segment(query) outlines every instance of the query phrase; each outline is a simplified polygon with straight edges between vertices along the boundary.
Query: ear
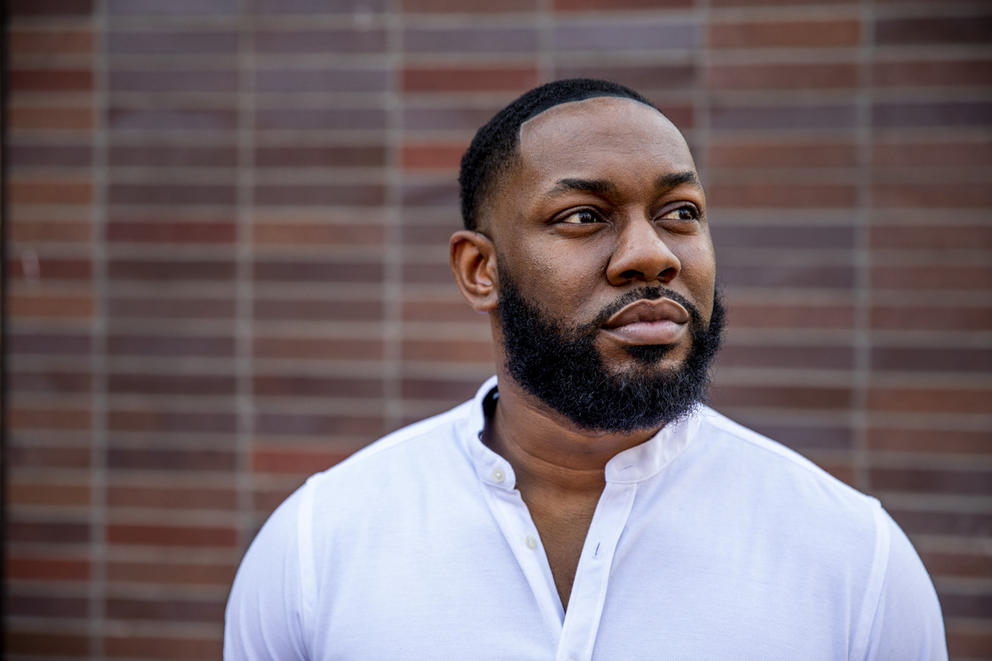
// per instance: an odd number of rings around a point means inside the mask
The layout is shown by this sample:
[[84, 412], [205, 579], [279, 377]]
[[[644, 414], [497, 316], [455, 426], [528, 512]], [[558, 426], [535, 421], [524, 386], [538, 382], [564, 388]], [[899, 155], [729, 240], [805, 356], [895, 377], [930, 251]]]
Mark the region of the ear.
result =
[[478, 312], [490, 312], [496, 309], [498, 301], [498, 277], [495, 250], [491, 240], [481, 233], [467, 230], [459, 230], [452, 235], [450, 241], [450, 265], [457, 284], [462, 294], [471, 306]]

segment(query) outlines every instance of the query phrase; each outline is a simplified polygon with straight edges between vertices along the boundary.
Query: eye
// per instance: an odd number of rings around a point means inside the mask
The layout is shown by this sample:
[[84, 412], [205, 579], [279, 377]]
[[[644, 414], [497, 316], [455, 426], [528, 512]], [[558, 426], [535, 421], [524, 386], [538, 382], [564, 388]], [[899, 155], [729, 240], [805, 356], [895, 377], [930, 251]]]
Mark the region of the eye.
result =
[[660, 220], [670, 220], [689, 221], [698, 220], [700, 217], [700, 213], [696, 205], [686, 204], [666, 212], [661, 216]]
[[602, 217], [595, 211], [591, 209], [579, 209], [569, 213], [558, 220], [559, 223], [575, 225], [591, 224], [603, 221]]

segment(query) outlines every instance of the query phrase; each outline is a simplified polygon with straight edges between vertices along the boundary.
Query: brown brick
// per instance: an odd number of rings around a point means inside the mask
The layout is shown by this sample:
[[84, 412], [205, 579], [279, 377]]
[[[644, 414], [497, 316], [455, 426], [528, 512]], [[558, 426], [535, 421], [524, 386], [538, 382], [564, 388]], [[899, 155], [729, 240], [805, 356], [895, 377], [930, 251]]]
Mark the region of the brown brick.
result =
[[115, 334], [108, 335], [106, 346], [107, 353], [111, 355], [176, 357], [191, 356], [218, 357], [230, 357], [234, 355], [234, 338], [230, 336], [186, 336], [174, 334], [160, 335]]
[[258, 320], [284, 320], [288, 319], [322, 321], [376, 321], [383, 319], [383, 309], [382, 302], [377, 300], [357, 300], [297, 299], [289, 297], [275, 298], [255, 298], [253, 306], [254, 317]]
[[867, 441], [869, 448], [874, 450], [889, 451], [975, 454], [992, 454], [992, 432], [984, 431], [945, 429], [917, 429], [872, 425], [867, 429]]
[[872, 207], [949, 208], [987, 208], [992, 206], [992, 191], [987, 187], [966, 183], [941, 184], [928, 182], [924, 184], [914, 183], [900, 184], [877, 182], [872, 184]]
[[758, 416], [738, 416], [739, 420], [750, 427], [771, 438], [790, 447], [805, 451], [826, 450], [849, 450], [854, 447], [854, 431], [849, 425], [811, 425], [807, 424], [799, 425], [750, 419]]
[[963, 659], [970, 658], [975, 659], [988, 655], [988, 651], [992, 648], [992, 633], [975, 628], [973, 624], [969, 629], [962, 629], [957, 626], [954, 620], [949, 620], [946, 625], [947, 637], [947, 645], [950, 658], [957, 659]]
[[323, 377], [258, 375], [253, 378], [253, 391], [256, 396], [299, 397], [341, 397], [374, 398], [383, 396], [383, 382], [379, 379], [367, 379], [340, 377]]
[[235, 92], [239, 89], [237, 72], [233, 70], [176, 70], [172, 69], [156, 70], [112, 70], [108, 74], [108, 88], [111, 93], [124, 92]]
[[154, 222], [141, 221], [131, 222], [119, 220], [112, 220], [106, 226], [106, 239], [111, 242], [158, 243], [233, 243], [236, 239], [237, 229], [233, 221], [202, 221], [188, 222], [176, 221]]
[[975, 471], [923, 469], [902, 469], [873, 467], [870, 471], [870, 479], [873, 490], [910, 492], [985, 495], [992, 493], [992, 476], [989, 472]]
[[381, 144], [359, 145], [339, 144], [335, 145], [317, 146], [312, 145], [262, 146], [256, 148], [254, 159], [256, 167], [287, 168], [365, 167], [380, 167], [386, 164], [386, 155], [385, 146]]
[[109, 508], [140, 508], [170, 510], [236, 510], [238, 502], [237, 494], [233, 488], [211, 487], [197, 487], [184, 484], [179, 486], [160, 486], [125, 484], [111, 484], [106, 490], [106, 503]]
[[505, 27], [492, 27], [485, 25], [470, 25], [466, 24], [454, 29], [450, 27], [405, 27], [402, 39], [405, 52], [426, 53], [456, 53], [460, 55], [468, 53], [510, 53], [519, 54], [536, 52], [538, 47], [538, 34], [535, 27], [528, 25]]
[[353, 452], [320, 448], [300, 447], [294, 448], [281, 445], [274, 448], [256, 448], [252, 453], [252, 470], [257, 474], [285, 474], [308, 475], [328, 468], [347, 458]]
[[136, 620], [174, 622], [218, 622], [223, 619], [224, 603], [223, 599], [182, 599], [157, 597], [152, 599], [124, 598], [106, 598], [104, 608], [105, 616], [110, 619], [127, 621]]
[[523, 12], [535, 10], [537, 5], [537, 0], [496, 0], [484, 3], [466, 3], [459, 0], [401, 0], [402, 11], [415, 13], [428, 12], [461, 12], [484, 13], [519, 12]]
[[7, 232], [7, 239], [16, 244], [43, 243], [78, 243], [91, 241], [92, 236], [92, 224], [87, 220], [54, 220], [42, 219], [22, 220], [8, 217]]
[[235, 393], [234, 377], [227, 375], [201, 374], [171, 374], [127, 373], [113, 372], [107, 378], [107, 388], [109, 393], [146, 394], [165, 394], [193, 396], [198, 395], [230, 395]]
[[89, 467], [91, 463], [91, 451], [88, 446], [80, 447], [61, 445], [31, 445], [24, 443], [14, 443], [9, 448], [8, 460], [11, 466], [18, 469], [25, 468], [60, 469], [84, 469]]
[[217, 132], [232, 131], [238, 127], [238, 111], [231, 109], [194, 108], [131, 108], [111, 105], [107, 112], [107, 127], [116, 131], [142, 130], [159, 132], [166, 131], [202, 131]]
[[992, 349], [979, 347], [945, 346], [908, 346], [888, 347], [872, 346], [870, 362], [872, 369], [878, 371], [943, 372], [976, 373], [992, 373]]
[[93, 75], [90, 69], [13, 69], [8, 72], [7, 80], [10, 91], [14, 93], [23, 92], [37, 92], [41, 91], [62, 92], [89, 91], [93, 86]]
[[992, 529], [992, 515], [985, 512], [963, 512], [943, 510], [911, 510], [898, 507], [888, 506], [889, 512], [904, 531], [911, 536], [918, 534], [932, 534], [974, 536], [987, 536]]
[[301, 246], [324, 245], [368, 245], [381, 246], [385, 240], [385, 225], [372, 222], [350, 224], [315, 222], [279, 222], [269, 223], [259, 222], [252, 227], [252, 238], [256, 245], [297, 245]]
[[112, 182], [108, 191], [108, 200], [109, 204], [179, 207], [189, 205], [212, 205], [233, 206], [236, 201], [236, 189], [234, 185], [214, 184], [154, 184], [150, 183], [130, 184]]
[[877, 102], [872, 109], [872, 125], [878, 129], [896, 128], [941, 127], [968, 127], [972, 126], [983, 127], [989, 126], [992, 115], [992, 103], [983, 101], [936, 101], [932, 102]]
[[191, 635], [171, 637], [129, 634], [125, 635], [108, 635], [104, 637], [103, 644], [107, 656], [111, 658], [126, 658], [159, 659], [166, 660], [183, 659], [187, 661], [211, 661], [222, 657], [222, 641], [218, 628], [217, 638], [203, 638]]
[[91, 349], [91, 339], [89, 335], [69, 332], [65, 333], [33, 332], [16, 332], [8, 331], [6, 347], [10, 354], [22, 354], [29, 355], [33, 354], [48, 355], [84, 355], [89, 353]]
[[[669, 17], [659, 21], [646, 18], [631, 21], [615, 22], [559, 21], [552, 33], [556, 55], [577, 51], [587, 56], [598, 53], [611, 54], [626, 50], [689, 49], [696, 47], [699, 41], [699, 27], [695, 22], [675, 20]], [[670, 72], [670, 76], [683, 84], [692, 84], [695, 67], [689, 64], [662, 66], [659, 72]], [[654, 88], [660, 84], [665, 87], [682, 86], [666, 80], [662, 77], [647, 87]]]
[[112, 31], [106, 35], [107, 51], [113, 54], [190, 54], [195, 53], [236, 54], [238, 34], [233, 31], [165, 31], [129, 30], [127, 31]]
[[253, 276], [256, 281], [291, 282], [359, 282], [376, 283], [381, 281], [383, 276], [383, 267], [382, 263], [366, 262], [336, 262], [259, 260], [254, 263]]
[[408, 223], [400, 227], [401, 242], [405, 246], [416, 247], [420, 246], [438, 248], [447, 245], [452, 232], [460, 227], [453, 224], [450, 219], [442, 224], [421, 224], [415, 225]]
[[428, 207], [445, 207], [453, 211], [458, 208], [458, 189], [457, 182], [453, 180], [439, 183], [406, 182], [402, 189], [402, 203], [405, 208]]
[[159, 408], [152, 409], [111, 409], [108, 413], [107, 424], [109, 429], [116, 431], [150, 432], [186, 434], [191, 433], [233, 433], [237, 427], [237, 421], [234, 413], [218, 411], [192, 411], [184, 410], [172, 411]]
[[403, 167], [410, 170], [424, 170], [437, 169], [455, 171], [459, 168], [462, 155], [465, 151], [466, 145], [459, 143], [454, 145], [434, 144], [407, 144], [403, 146], [401, 159]]
[[106, 526], [106, 542], [115, 545], [137, 545], [161, 547], [234, 547], [237, 541], [236, 531], [232, 527], [216, 526], [188, 526], [111, 523]]
[[873, 249], [919, 250], [937, 253], [948, 250], [992, 250], [992, 227], [983, 225], [971, 225], [948, 223], [937, 225], [908, 225], [898, 224], [884, 225], [875, 223], [870, 229], [870, 242]]
[[85, 507], [90, 505], [92, 487], [86, 483], [75, 484], [67, 483], [54, 484], [48, 483], [25, 482], [16, 479], [8, 481], [6, 497], [8, 505], [15, 507], [19, 505], [74, 506], [80, 506]]
[[44, 554], [32, 553], [23, 555], [17, 552], [8, 551], [6, 559], [6, 571], [5, 576], [9, 579], [21, 581], [70, 582], [81, 582], [90, 579], [90, 561], [85, 557], [75, 557], [63, 554]]
[[254, 355], [259, 358], [312, 359], [331, 359], [376, 360], [383, 358], [384, 346], [383, 340], [373, 339], [311, 338], [288, 336], [282, 337], [254, 337]]
[[[697, 83], [698, 70], [694, 64], [630, 63], [621, 65], [604, 62], [576, 65], [573, 58], [562, 55], [556, 65], [556, 75], [563, 77], [587, 77], [611, 80], [641, 91], [654, 90], [682, 90], [689, 89]], [[670, 101], [657, 105], [680, 129], [685, 130], [693, 127], [691, 107], [681, 106]]]
[[447, 379], [430, 379], [404, 378], [401, 385], [403, 397], [413, 399], [436, 399], [449, 400], [454, 403], [471, 398], [478, 388], [477, 380], [457, 379], [453, 378]]
[[408, 92], [469, 91], [504, 90], [516, 92], [533, 87], [539, 83], [535, 66], [496, 68], [435, 66], [427, 68], [406, 67], [402, 73], [402, 88]]
[[444, 323], [449, 322], [463, 322], [486, 323], [487, 315], [476, 314], [463, 299], [453, 299], [449, 301], [430, 301], [411, 299], [404, 299], [402, 306], [402, 317], [404, 321], [414, 321]]
[[957, 388], [917, 387], [919, 388], [874, 385], [870, 388], [868, 394], [868, 408], [873, 411], [898, 411], [920, 413], [927, 412], [948, 413], [983, 414], [988, 412], [988, 402], [992, 400], [992, 391], [986, 388], [977, 388], [969, 389]]
[[210, 319], [233, 319], [235, 312], [235, 303], [233, 299], [211, 298], [153, 297], [139, 297], [111, 296], [107, 303], [107, 311], [112, 318], [121, 319], [127, 318], [138, 319], [180, 319], [187, 318]]
[[872, 166], [900, 166], [904, 167], [917, 165], [932, 166], [957, 166], [968, 167], [992, 165], [992, 140], [978, 138], [962, 139], [916, 140], [902, 138], [898, 139], [878, 139], [872, 147]]
[[12, 177], [7, 186], [8, 195], [7, 200], [9, 204], [18, 205], [86, 205], [92, 203], [93, 197], [92, 184], [88, 178], [68, 177], [42, 177], [21, 175], [16, 177]]
[[858, 84], [858, 70], [854, 63], [805, 63], [801, 64], [785, 64], [711, 65], [706, 72], [706, 80], [708, 88], [729, 90], [744, 89], [791, 89], [814, 88], [855, 88]]
[[92, 294], [85, 292], [69, 295], [47, 294], [43, 292], [29, 294], [9, 294], [7, 298], [7, 313], [19, 319], [29, 319], [33, 318], [48, 319], [88, 319], [93, 315], [94, 303]]
[[258, 129], [267, 130], [354, 130], [364, 129], [373, 130], [384, 130], [386, 126], [386, 114], [382, 108], [332, 108], [315, 109], [307, 108], [263, 108], [256, 111], [255, 124]]
[[942, 16], [932, 14], [926, 16], [905, 18], [901, 17], [881, 18], [876, 21], [874, 40], [878, 45], [911, 44], [987, 44], [988, 36], [992, 31], [992, 15], [984, 14], [969, 16]]
[[81, 107], [66, 106], [52, 107], [24, 106], [9, 107], [8, 114], [8, 125], [11, 130], [24, 130], [87, 131], [92, 129], [94, 125], [94, 113], [92, 108], [87, 106]]
[[225, 450], [189, 449], [166, 449], [162, 448], [144, 449], [121, 447], [111, 447], [107, 452], [107, 466], [112, 469], [167, 471], [187, 472], [192, 471], [232, 471], [236, 464], [236, 459], [233, 453]]
[[110, 259], [108, 266], [108, 276], [114, 280], [134, 280], [152, 282], [191, 281], [221, 281], [232, 280], [235, 275], [235, 264], [231, 259], [211, 260], [178, 260], [145, 258], [147, 259]]
[[56, 167], [60, 168], [87, 167], [92, 164], [92, 148], [90, 144], [62, 144], [54, 145], [25, 141], [12, 144], [8, 148], [8, 163], [14, 172], [33, 167]]
[[459, 340], [405, 340], [402, 345], [403, 360], [442, 362], [481, 363], [490, 364], [494, 361], [492, 342], [487, 340], [481, 341]]
[[15, 589], [8, 593], [5, 600], [5, 614], [9, 617], [36, 617], [48, 620], [57, 619], [74, 619], [87, 617], [89, 613], [89, 597], [48, 594], [43, 595], [20, 593]]
[[8, 387], [17, 392], [77, 393], [85, 393], [90, 391], [92, 384], [92, 377], [88, 370], [69, 370], [53, 368], [25, 369], [12, 370], [8, 369], [7, 375], [8, 381]]
[[14, 406], [8, 410], [6, 420], [9, 429], [26, 429], [39, 430], [43, 429], [56, 430], [85, 430], [91, 427], [91, 414], [89, 410], [85, 409], [52, 406], [44, 407], [20, 407]]
[[159, 140], [139, 145], [110, 145], [108, 152], [108, 161], [111, 166], [183, 167], [195, 167], [199, 168], [210, 167], [234, 167], [237, 163], [237, 149], [231, 146], [197, 145], [175, 145]]
[[872, 67], [872, 84], [879, 87], [912, 86], [953, 86], [957, 87], [976, 86], [989, 86], [992, 82], [992, 60], [970, 59], [972, 60], [920, 60], [875, 62]]
[[746, 248], [765, 249], [853, 249], [855, 245], [855, 229], [853, 225], [826, 225], [822, 226], [802, 225], [760, 225], [747, 223], [747, 225], [719, 225], [713, 232], [714, 243], [718, 250], [734, 251]]
[[47, 17], [60, 16], [84, 16], [90, 14], [93, 9], [93, 0], [8, 0], [6, 8], [10, 16], [43, 16]]
[[312, 185], [298, 184], [259, 184], [254, 189], [254, 204], [262, 206], [379, 206], [385, 203], [386, 196], [385, 186], [376, 184], [340, 185], [316, 184]]
[[968, 617], [973, 618], [987, 617], [992, 611], [992, 594], [977, 594], [973, 592], [957, 592], [948, 587], [937, 590], [942, 612], [946, 618]]
[[761, 48], [776, 47], [799, 48], [815, 48], [853, 46], [858, 44], [860, 37], [859, 21], [852, 19], [801, 20], [750, 21], [746, 22], [715, 21], [709, 25], [708, 43], [714, 48]]
[[854, 286], [855, 278], [853, 267], [848, 265], [782, 264], [773, 263], [757, 264], [736, 263], [725, 257], [720, 268], [721, 281], [736, 288], [746, 288], [750, 287], [773, 288], [784, 287], [826, 289], [849, 289]]
[[298, 53], [302, 54], [325, 53], [377, 53], [386, 51], [386, 32], [379, 27], [358, 30], [344, 29], [287, 29], [283, 30], [269, 29], [258, 30], [254, 34], [254, 49], [260, 53]]
[[113, 583], [184, 585], [228, 587], [234, 579], [235, 568], [229, 564], [210, 562], [200, 560], [173, 562], [156, 560], [147, 562], [136, 559], [125, 561], [108, 561], [106, 568], [107, 579]]
[[85, 258], [64, 258], [41, 256], [40, 258], [21, 253], [20, 258], [8, 259], [6, 266], [6, 273], [9, 278], [16, 281], [24, 279], [33, 281], [60, 280], [89, 281], [92, 275], [92, 264], [90, 260]]
[[800, 409], [830, 409], [847, 410], [851, 404], [851, 391], [845, 387], [807, 386], [794, 385], [790, 386], [767, 386], [763, 385], [735, 386], [715, 384], [712, 391], [712, 399], [718, 407], [766, 407]]
[[921, 550], [921, 558], [931, 575], [942, 576], [957, 576], [977, 578], [992, 575], [992, 553], [944, 552]]
[[56, 546], [62, 546], [70, 544], [87, 544], [90, 540], [90, 526], [88, 522], [68, 519], [56, 519], [41, 521], [20, 520], [12, 516], [13, 520], [8, 521], [5, 531], [5, 538], [7, 543], [21, 543], [44, 544]]
[[767, 139], [759, 140], [741, 140], [729, 141], [718, 139], [711, 142], [707, 155], [707, 162], [714, 167], [740, 168], [763, 167], [827, 167], [856, 166], [858, 157], [857, 147], [853, 142], [844, 140], [827, 142], [801, 141], [775, 142]]
[[[90, 658], [90, 641], [88, 636], [84, 634], [48, 631], [40, 632], [18, 630], [13, 626], [9, 625], [5, 637], [5, 651], [10, 654], [21, 654], [81, 658]], [[77, 4], [84, 4], [77, 0], [73, 0]], [[16, 0], [21, 3], [26, 0]], [[45, 0], [46, 4], [52, 0]]]
[[499, 109], [496, 105], [491, 106], [482, 106], [477, 103], [463, 103], [451, 102], [444, 105], [432, 105], [425, 107], [408, 104], [404, 106], [402, 113], [402, 126], [408, 132], [423, 130], [433, 130], [458, 131], [465, 134], [466, 147], [474, 131], [489, 120]]
[[871, 308], [871, 323], [873, 328], [884, 329], [923, 330], [944, 330], [948, 331], [963, 330], [987, 331], [992, 329], [992, 310], [984, 306], [969, 307], [953, 306], [942, 306], [934, 310], [932, 314], [921, 314], [919, 305], [893, 305], [877, 304]]
[[749, 7], [786, 6], [790, 8], [800, 5], [813, 4], [819, 5], [826, 4], [857, 4], [858, 0], [710, 0], [711, 6], [716, 7]]
[[322, 438], [329, 436], [353, 435], [365, 437], [369, 442], [380, 436], [385, 431], [382, 418], [378, 416], [362, 416], [330, 415], [314, 413], [296, 413], [288, 414], [261, 412], [256, 413], [254, 429], [259, 434], [289, 436], [313, 436]]
[[422, 263], [404, 264], [402, 268], [402, 280], [407, 283], [426, 284], [449, 284], [451, 281], [451, 271], [448, 264], [437, 262], [435, 263]]
[[740, 345], [730, 342], [722, 350], [718, 358], [720, 367], [750, 367], [774, 369], [826, 369], [845, 370], [854, 368], [854, 350], [852, 346], [782, 345], [758, 345], [752, 344]]
[[907, 289], [940, 290], [951, 289], [974, 290], [988, 289], [992, 284], [992, 268], [986, 266], [954, 265], [935, 265], [931, 266], [877, 266], [872, 268], [871, 282], [874, 289]]

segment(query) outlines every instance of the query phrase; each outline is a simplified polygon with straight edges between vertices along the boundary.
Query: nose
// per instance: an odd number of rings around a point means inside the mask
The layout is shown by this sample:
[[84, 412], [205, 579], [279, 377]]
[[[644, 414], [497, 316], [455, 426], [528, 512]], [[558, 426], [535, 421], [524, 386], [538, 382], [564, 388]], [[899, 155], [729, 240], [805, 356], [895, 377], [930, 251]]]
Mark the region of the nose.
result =
[[664, 241], [658, 230], [650, 220], [644, 218], [632, 219], [625, 223], [619, 235], [617, 246], [609, 262], [607, 269], [607, 279], [613, 286], [621, 286], [637, 279], [647, 283], [656, 281], [665, 284], [670, 282], [680, 273], [681, 265], [679, 259]]

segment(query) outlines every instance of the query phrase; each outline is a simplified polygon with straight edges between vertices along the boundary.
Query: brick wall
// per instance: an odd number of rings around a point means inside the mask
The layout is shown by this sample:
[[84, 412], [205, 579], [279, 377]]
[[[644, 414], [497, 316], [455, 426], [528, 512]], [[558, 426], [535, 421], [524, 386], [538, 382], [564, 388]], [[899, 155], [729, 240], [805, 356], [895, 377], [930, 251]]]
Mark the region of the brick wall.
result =
[[579, 74], [611, 78], [643, 90], [686, 130], [704, 176], [732, 326], [712, 396], [718, 408], [800, 450], [843, 479], [880, 497], [914, 541], [938, 584], [955, 659], [992, 659], [991, 227], [992, 193], [992, 10], [979, 1], [817, 0], [277, 0], [11, 0], [8, 4], [7, 263], [7, 658], [213, 659], [219, 656], [223, 604], [238, 559], [266, 514], [308, 474], [332, 464], [388, 430], [466, 399], [492, 370], [487, 325], [461, 302], [446, 267], [446, 237], [458, 224], [454, 167], [475, 128], [517, 94], [543, 80]]

